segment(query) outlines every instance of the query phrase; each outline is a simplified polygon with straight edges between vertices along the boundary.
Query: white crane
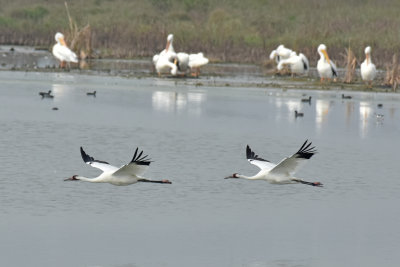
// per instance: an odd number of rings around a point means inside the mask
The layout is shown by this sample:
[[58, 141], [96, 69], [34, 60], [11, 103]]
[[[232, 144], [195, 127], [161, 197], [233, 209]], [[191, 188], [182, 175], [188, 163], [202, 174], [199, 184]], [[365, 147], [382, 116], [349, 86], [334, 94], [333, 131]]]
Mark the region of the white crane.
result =
[[322, 183], [318, 182], [309, 182], [298, 179], [293, 176], [298, 169], [309, 159], [316, 153], [315, 147], [311, 147], [311, 143], [306, 140], [299, 150], [294, 154], [291, 157], [285, 158], [279, 163], [277, 164], [272, 163], [269, 161], [259, 157], [252, 151], [248, 145], [247, 146], [246, 151], [247, 159], [251, 164], [255, 165], [261, 169], [256, 175], [252, 176], [247, 176], [236, 173], [232, 175], [225, 178], [225, 179], [232, 178], [241, 178], [251, 180], [264, 180], [269, 182], [273, 184], [283, 184], [300, 183], [308, 185], [322, 187]]
[[77, 175], [73, 175], [72, 177], [65, 179], [65, 181], [83, 181], [95, 183], [108, 183], [120, 186], [133, 184], [139, 182], [147, 182], [156, 183], [171, 184], [170, 180], [152, 180], [146, 179], [142, 177], [143, 173], [147, 170], [151, 162], [147, 155], [143, 155], [143, 150], [138, 154], [138, 148], [136, 148], [134, 155], [131, 161], [127, 164], [119, 168], [111, 165], [104, 161], [96, 160], [92, 157], [85, 153], [85, 152], [81, 146], [80, 150], [82, 158], [85, 163], [90, 165], [103, 171], [104, 172], [97, 177], [93, 178], [88, 178], [81, 176]]

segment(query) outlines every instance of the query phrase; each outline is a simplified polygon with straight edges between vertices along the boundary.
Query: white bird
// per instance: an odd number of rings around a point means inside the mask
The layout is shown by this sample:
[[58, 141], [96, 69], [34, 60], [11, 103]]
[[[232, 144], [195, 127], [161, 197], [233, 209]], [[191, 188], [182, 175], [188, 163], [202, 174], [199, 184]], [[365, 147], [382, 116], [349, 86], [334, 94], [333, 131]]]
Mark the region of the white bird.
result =
[[169, 72], [173, 75], [176, 75], [177, 71], [177, 67], [174, 63], [174, 61], [177, 57], [177, 55], [173, 47], [173, 34], [169, 34], [167, 38], [167, 41], [165, 49], [160, 52], [160, 53], [153, 56], [153, 63], [159, 76], [161, 76], [161, 73], [165, 73]]
[[370, 87], [372, 86], [372, 82], [374, 79], [376, 75], [376, 68], [371, 59], [371, 47], [369, 46], [368, 45], [365, 49], [365, 54], [366, 58], [362, 64], [361, 65], [361, 74], [362, 80], [366, 81], [369, 85]]
[[318, 48], [318, 52], [320, 56], [320, 58], [317, 64], [317, 69], [322, 83], [324, 79], [328, 79], [329, 80], [333, 78], [333, 77], [337, 77], [337, 69], [335, 64], [330, 60], [328, 55], [326, 46], [324, 44], [320, 44]]
[[177, 75], [177, 65], [170, 61], [170, 59], [168, 55], [164, 54], [163, 55], [159, 55], [159, 56], [155, 65], [156, 70], [159, 76], [161, 76], [161, 73], [165, 73], [170, 72], [173, 76]]
[[284, 59], [288, 59], [291, 55], [292, 51], [291, 49], [287, 48], [282, 44], [278, 46], [276, 50], [273, 50], [270, 54], [270, 58], [271, 60], [275, 59], [275, 60], [278, 65], [280, 61]]
[[196, 77], [198, 77], [200, 74], [200, 67], [204, 66], [204, 65], [208, 64], [209, 60], [209, 59], [203, 56], [205, 55], [201, 52], [200, 52], [196, 54], [190, 54], [189, 57], [189, 62], [188, 64], [190, 68], [192, 71], [192, 75]]
[[158, 183], [171, 184], [170, 180], [150, 180], [142, 177], [143, 173], [147, 170], [151, 162], [147, 155], [143, 155], [143, 150], [138, 154], [138, 148], [136, 148], [134, 155], [131, 161], [127, 164], [119, 168], [111, 165], [104, 161], [96, 160], [92, 157], [85, 153], [81, 146], [80, 150], [82, 158], [85, 163], [90, 165], [103, 171], [104, 172], [97, 177], [93, 178], [88, 178], [78, 175], [74, 175], [70, 178], [65, 179], [65, 181], [83, 181], [95, 183], [108, 183], [120, 186], [133, 184], [139, 182], [145, 182]]
[[298, 56], [296, 52], [292, 51], [291, 55], [289, 58], [281, 60], [278, 65], [277, 68], [280, 72], [284, 67], [285, 66], [289, 66], [292, 75], [297, 74], [304, 74], [308, 72], [309, 68], [309, 62], [305, 55], [301, 53]]
[[309, 182], [298, 179], [293, 176], [304, 163], [313, 156], [316, 152], [315, 147], [310, 147], [312, 143], [306, 140], [299, 150], [294, 154], [291, 157], [285, 158], [279, 163], [277, 164], [272, 163], [269, 161], [259, 157], [252, 151], [247, 144], [246, 153], [247, 159], [251, 164], [255, 165], [261, 169], [256, 175], [252, 176], [248, 176], [242, 175], [235, 173], [232, 175], [225, 178], [225, 179], [232, 178], [241, 178], [251, 180], [264, 180], [270, 183], [275, 184], [283, 184], [300, 183], [309, 185], [313, 186], [317, 186], [321, 187], [323, 185], [319, 182]]
[[55, 36], [55, 39], [57, 43], [53, 46], [52, 52], [55, 57], [59, 60], [60, 60], [60, 67], [64, 67], [66, 61], [67, 63], [72, 62], [77, 63], [78, 61], [77, 55], [67, 47], [66, 43], [64, 39], [64, 35], [61, 33], [57, 32]]
[[177, 73], [174, 75], [186, 75], [186, 74], [190, 67], [189, 66], [189, 54], [182, 52], [180, 52], [176, 54], [176, 59], [175, 57], [174, 63], [177, 67]]

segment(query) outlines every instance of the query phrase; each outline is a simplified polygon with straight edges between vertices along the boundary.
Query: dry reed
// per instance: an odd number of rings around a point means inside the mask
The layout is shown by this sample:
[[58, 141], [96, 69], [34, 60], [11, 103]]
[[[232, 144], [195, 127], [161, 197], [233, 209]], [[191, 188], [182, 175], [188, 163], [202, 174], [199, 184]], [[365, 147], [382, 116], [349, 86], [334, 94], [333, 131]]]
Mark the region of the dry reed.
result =
[[71, 40], [70, 47], [73, 51], [78, 52], [80, 59], [84, 59], [91, 58], [91, 54], [92, 50], [91, 45], [92, 33], [91, 26], [88, 24], [82, 28], [80, 29], [76, 22], [73, 20], [70, 14], [67, 2], [65, 2], [65, 5], [68, 18], [69, 22], [69, 33], [68, 33]]
[[386, 67], [386, 73], [384, 81], [384, 85], [392, 87], [393, 91], [396, 91], [398, 85], [400, 80], [399, 67], [398, 58], [396, 54], [393, 55], [392, 64]]
[[345, 76], [343, 80], [344, 83], [351, 83], [354, 81], [355, 71], [357, 63], [357, 60], [349, 45], [349, 47], [346, 50], [346, 54], [344, 55], [346, 62], [346, 71]]

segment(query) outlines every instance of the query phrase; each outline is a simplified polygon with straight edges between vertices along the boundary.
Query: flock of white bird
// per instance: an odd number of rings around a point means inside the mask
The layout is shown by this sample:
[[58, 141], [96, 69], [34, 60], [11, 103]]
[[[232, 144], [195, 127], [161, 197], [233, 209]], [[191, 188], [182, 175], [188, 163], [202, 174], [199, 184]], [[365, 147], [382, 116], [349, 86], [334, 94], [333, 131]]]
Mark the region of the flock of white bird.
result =
[[[306, 74], [309, 69], [309, 62], [307, 58], [304, 54], [300, 53], [297, 56], [297, 53], [288, 48], [283, 45], [279, 45], [277, 48], [270, 53], [270, 59], [276, 61], [277, 64], [277, 68], [280, 72], [286, 65], [292, 74], [293, 75], [299, 75]], [[338, 77], [337, 67], [334, 62], [330, 59], [328, 54], [326, 45], [320, 44], [317, 50], [320, 57], [317, 64], [317, 70], [320, 77], [321, 81], [334, 79]], [[362, 80], [366, 82], [371, 86], [373, 81], [376, 76], [376, 68], [371, 59], [371, 47], [367, 46], [365, 49], [365, 59], [361, 65], [360, 70]]]
[[[173, 47], [173, 34], [168, 34], [166, 46], [160, 53], [153, 56], [153, 63], [159, 76], [164, 73], [169, 73], [173, 76], [183, 76], [189, 73], [197, 78], [200, 73], [200, 68], [209, 62], [208, 58], [204, 57], [203, 53], [190, 54], [183, 52], [176, 53]], [[270, 53], [270, 59], [276, 61], [278, 70], [282, 70], [285, 66], [288, 67], [292, 75], [299, 75], [306, 74], [309, 69], [309, 62], [307, 58], [304, 54], [300, 53], [299, 54], [283, 45], [280, 45]], [[335, 64], [329, 57], [325, 44], [320, 44], [317, 50], [320, 56], [317, 65], [317, 70], [320, 77], [321, 81], [335, 79], [338, 75], [337, 68]], [[78, 62], [78, 58], [76, 54], [67, 47], [63, 33], [56, 33], [55, 37], [56, 43], [53, 48], [52, 52], [55, 57], [60, 60], [60, 66], [64, 67], [65, 63], [74, 62]], [[371, 86], [376, 74], [376, 68], [371, 59], [371, 46], [365, 47], [365, 59], [361, 66], [360, 71], [362, 79]]]
[[[288, 184], [297, 183], [320, 187], [322, 187], [321, 182], [310, 182], [299, 179], [293, 176], [305, 162], [313, 156], [316, 152], [315, 147], [311, 147], [312, 143], [306, 140], [297, 152], [291, 156], [283, 159], [279, 164], [275, 164], [258, 156], [247, 145], [246, 152], [247, 161], [252, 164], [260, 168], [260, 170], [256, 175], [250, 176], [241, 175], [236, 173], [224, 178], [240, 178], [250, 180], [263, 180], [273, 184]], [[147, 155], [143, 155], [143, 151], [139, 151], [137, 147], [133, 157], [129, 163], [120, 167], [115, 167], [107, 162], [95, 159], [87, 154], [81, 146], [80, 150], [83, 162], [103, 171], [99, 176], [92, 178], [88, 178], [83, 176], [77, 175], [65, 179], [65, 181], [82, 181], [94, 183], [109, 183], [113, 185], [122, 186], [133, 184], [140, 182], [152, 183], [171, 184], [172, 182], [166, 179], [160, 180], [153, 180], [145, 178], [142, 176], [152, 162]]]
[[174, 76], [185, 75], [190, 72], [192, 76], [198, 77], [200, 73], [200, 67], [204, 66], [209, 62], [208, 58], [204, 57], [203, 53], [199, 52], [200, 53], [189, 54], [184, 52], [180, 52], [176, 53], [173, 47], [173, 34], [169, 34], [167, 38], [166, 48], [159, 53], [153, 56], [153, 63], [157, 72], [159, 76], [163, 73], [169, 73]]

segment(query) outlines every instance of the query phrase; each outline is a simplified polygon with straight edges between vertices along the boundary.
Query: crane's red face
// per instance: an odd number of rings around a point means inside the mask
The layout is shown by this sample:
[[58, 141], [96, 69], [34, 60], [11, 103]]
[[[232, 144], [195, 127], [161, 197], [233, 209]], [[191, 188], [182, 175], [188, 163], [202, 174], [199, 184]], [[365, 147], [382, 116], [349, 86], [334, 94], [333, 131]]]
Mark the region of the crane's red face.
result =
[[230, 176], [225, 177], [225, 179], [234, 178], [240, 178], [238, 177], [237, 177], [237, 173], [235, 173]]
[[172, 184], [172, 182], [166, 179], [164, 179], [163, 178], [162, 183], [168, 184]]
[[72, 177], [64, 179], [64, 181], [77, 181], [80, 179], [77, 179], [77, 176], [79, 175], [73, 175]]

